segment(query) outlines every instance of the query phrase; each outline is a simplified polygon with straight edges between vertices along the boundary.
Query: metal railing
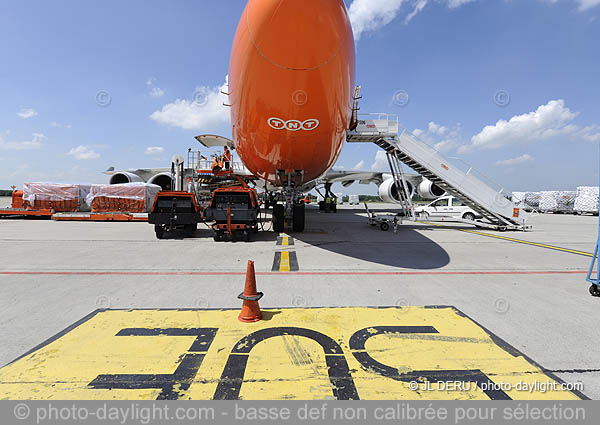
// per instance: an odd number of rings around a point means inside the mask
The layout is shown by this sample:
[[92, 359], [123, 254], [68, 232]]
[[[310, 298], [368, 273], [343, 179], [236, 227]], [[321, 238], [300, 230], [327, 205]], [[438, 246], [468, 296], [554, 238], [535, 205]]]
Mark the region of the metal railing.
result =
[[506, 191], [505, 188], [490, 177], [477, 169], [472, 165], [463, 159], [455, 156], [449, 157], [437, 150], [435, 146], [437, 143], [430, 142], [422, 139], [403, 127], [400, 134], [407, 134], [412, 138], [425, 145], [450, 164], [464, 172], [467, 175], [471, 175], [486, 184], [499, 194], [500, 194], [510, 199], [511, 194]]

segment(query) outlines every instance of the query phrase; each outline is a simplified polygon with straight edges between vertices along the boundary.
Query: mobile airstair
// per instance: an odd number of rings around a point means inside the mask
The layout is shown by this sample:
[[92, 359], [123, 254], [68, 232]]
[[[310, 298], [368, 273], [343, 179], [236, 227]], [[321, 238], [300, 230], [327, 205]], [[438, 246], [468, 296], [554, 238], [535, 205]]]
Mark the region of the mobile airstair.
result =
[[[501, 187], [463, 161], [457, 158], [446, 158], [433, 147], [404, 130], [400, 131], [397, 115], [383, 114], [366, 114], [359, 117], [356, 128], [348, 133], [347, 141], [353, 143], [375, 143], [386, 152], [392, 173], [398, 187], [407, 187], [399, 162], [403, 163], [481, 215], [488, 222], [457, 219], [451, 221], [463, 221], [480, 226], [501, 230], [527, 230], [532, 228], [526, 224], [529, 218], [528, 214], [510, 200]], [[411, 201], [404, 196], [400, 196], [403, 208], [413, 211]]]

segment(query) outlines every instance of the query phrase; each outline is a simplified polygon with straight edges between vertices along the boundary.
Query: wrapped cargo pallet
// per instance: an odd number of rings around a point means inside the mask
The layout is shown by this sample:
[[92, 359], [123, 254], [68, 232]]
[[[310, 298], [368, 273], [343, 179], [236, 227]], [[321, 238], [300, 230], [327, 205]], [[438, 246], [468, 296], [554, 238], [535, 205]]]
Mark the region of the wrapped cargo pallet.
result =
[[540, 210], [544, 212], [565, 213], [571, 213], [574, 211], [574, 207], [576, 192], [574, 191], [541, 191], [540, 206]]
[[90, 190], [91, 185], [85, 184], [45, 183], [24, 183], [23, 188], [23, 200], [24, 208], [32, 210], [51, 209], [57, 212], [66, 212], [89, 211], [85, 200]]
[[527, 192], [524, 197], [524, 210], [529, 211], [538, 210], [540, 207], [541, 192]]
[[599, 187], [586, 187], [582, 186], [577, 188], [575, 201], [574, 208], [575, 212], [584, 213], [598, 214], [599, 210]]
[[160, 186], [152, 184], [138, 182], [132, 183], [109, 185], [93, 185], [88, 196], [87, 195], [86, 201], [92, 212], [123, 212], [140, 213], [149, 212], [154, 202], [156, 195], [161, 190]]

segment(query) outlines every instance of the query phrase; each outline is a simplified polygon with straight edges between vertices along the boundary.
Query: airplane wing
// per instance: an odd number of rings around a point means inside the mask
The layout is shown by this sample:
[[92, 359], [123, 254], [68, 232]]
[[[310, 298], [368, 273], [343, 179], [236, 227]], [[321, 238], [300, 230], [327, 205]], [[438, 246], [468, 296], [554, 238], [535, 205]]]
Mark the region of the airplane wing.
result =
[[[336, 183], [341, 183], [343, 187], [348, 187], [357, 181], [361, 184], [368, 184], [372, 183], [379, 186], [386, 180], [392, 178], [391, 173], [377, 172], [353, 171], [339, 170], [332, 169], [325, 174], [325, 175], [318, 179], [317, 184]], [[422, 176], [415, 174], [405, 174], [405, 178], [415, 187], [423, 180]]]
[[110, 175], [126, 172], [136, 174], [148, 174], [153, 175], [171, 171], [170, 168], [161, 168], [139, 169], [141, 168], [135, 169], [131, 169], [117, 170], [113, 167], [109, 167], [103, 174]]

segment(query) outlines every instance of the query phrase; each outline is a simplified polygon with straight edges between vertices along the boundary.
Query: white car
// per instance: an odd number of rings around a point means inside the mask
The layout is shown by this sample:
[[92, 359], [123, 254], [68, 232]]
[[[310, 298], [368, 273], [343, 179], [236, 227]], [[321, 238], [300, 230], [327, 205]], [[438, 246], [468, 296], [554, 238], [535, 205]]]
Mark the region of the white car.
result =
[[417, 216], [426, 219], [430, 217], [454, 217], [469, 220], [474, 220], [477, 218], [481, 218], [481, 215], [462, 203], [460, 200], [451, 196], [444, 196], [436, 200], [425, 206], [417, 207], [415, 209]]

